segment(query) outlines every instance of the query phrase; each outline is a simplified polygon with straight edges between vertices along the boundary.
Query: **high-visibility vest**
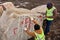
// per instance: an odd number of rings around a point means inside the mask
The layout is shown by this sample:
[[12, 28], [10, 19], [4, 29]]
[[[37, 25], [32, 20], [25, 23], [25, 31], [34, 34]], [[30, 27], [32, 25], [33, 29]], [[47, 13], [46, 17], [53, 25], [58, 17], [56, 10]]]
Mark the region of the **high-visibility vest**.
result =
[[39, 34], [35, 32], [34, 31], [35, 35], [36, 35], [35, 40], [45, 40], [44, 32], [43, 32], [40, 34]]
[[[57, 8], [53, 7], [50, 9], [47, 8], [46, 12], [47, 10], [46, 16], [53, 16], [53, 12], [55, 8], [56, 9]], [[47, 20], [54, 20], [54, 18], [47, 18]]]

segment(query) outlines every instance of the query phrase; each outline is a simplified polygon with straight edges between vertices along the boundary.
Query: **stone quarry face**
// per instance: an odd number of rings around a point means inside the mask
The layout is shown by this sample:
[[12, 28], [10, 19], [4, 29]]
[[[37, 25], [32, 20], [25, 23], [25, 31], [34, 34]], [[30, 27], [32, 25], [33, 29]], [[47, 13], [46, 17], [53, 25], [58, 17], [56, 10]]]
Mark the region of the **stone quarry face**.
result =
[[33, 12], [40, 13], [38, 12], [42, 13], [45, 13], [47, 8], [46, 5], [40, 5], [42, 6], [38, 6], [32, 9], [31, 11]]

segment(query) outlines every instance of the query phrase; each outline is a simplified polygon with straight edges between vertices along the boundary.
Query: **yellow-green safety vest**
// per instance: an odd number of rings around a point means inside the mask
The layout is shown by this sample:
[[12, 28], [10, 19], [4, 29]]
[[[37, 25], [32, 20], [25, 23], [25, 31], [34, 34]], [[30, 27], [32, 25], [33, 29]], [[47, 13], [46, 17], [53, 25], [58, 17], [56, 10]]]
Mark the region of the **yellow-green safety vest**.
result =
[[34, 31], [35, 35], [36, 35], [35, 40], [45, 40], [45, 36], [43, 31], [42, 34], [39, 34], [35, 32]]
[[[46, 12], [47, 10], [46, 16], [53, 16], [53, 12], [55, 8], [56, 9], [57, 8], [53, 7], [50, 9], [47, 8]], [[54, 18], [47, 18], [47, 20], [54, 20]]]

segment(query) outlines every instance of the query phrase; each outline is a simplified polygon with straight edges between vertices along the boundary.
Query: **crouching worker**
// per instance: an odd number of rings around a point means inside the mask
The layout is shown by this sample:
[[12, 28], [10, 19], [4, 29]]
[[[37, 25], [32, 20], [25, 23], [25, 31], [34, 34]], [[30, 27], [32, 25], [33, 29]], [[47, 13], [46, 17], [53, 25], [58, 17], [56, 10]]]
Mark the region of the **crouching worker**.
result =
[[45, 40], [44, 32], [43, 31], [42, 27], [40, 27], [40, 26], [36, 20], [33, 20], [33, 18], [31, 18], [32, 22], [35, 24], [34, 27], [34, 32], [30, 32], [28, 28], [26, 28], [24, 29], [27, 34], [35, 38], [33, 39], [35, 40]]

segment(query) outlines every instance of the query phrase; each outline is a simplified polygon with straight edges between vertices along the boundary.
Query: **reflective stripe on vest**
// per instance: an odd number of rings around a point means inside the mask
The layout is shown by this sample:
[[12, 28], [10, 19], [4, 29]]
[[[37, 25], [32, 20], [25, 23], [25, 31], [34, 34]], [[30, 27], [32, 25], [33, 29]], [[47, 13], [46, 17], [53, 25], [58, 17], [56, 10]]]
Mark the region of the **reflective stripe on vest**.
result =
[[[46, 16], [53, 16], [53, 12], [55, 8], [56, 9], [57, 8], [53, 7], [50, 9], [47, 8], [47, 12]], [[53, 18], [47, 18], [47, 20], [53, 20]]]
[[35, 39], [36, 40], [45, 40], [44, 32], [41, 33], [43, 34], [38, 34], [35, 32], [34, 32], [36, 36]]

